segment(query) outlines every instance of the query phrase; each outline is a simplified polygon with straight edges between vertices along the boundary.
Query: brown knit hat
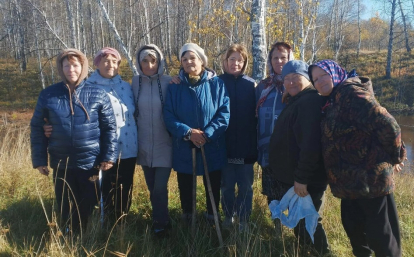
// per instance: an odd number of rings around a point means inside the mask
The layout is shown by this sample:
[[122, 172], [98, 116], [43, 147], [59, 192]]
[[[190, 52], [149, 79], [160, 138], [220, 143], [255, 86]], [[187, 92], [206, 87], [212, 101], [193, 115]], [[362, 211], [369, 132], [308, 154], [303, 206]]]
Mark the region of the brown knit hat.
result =
[[60, 53], [59, 53], [56, 60], [56, 64], [58, 72], [60, 76], [65, 84], [69, 84], [64, 74], [63, 69], [63, 60], [69, 56], [72, 56], [77, 57], [82, 66], [82, 70], [80, 75], [78, 79], [78, 81], [76, 81], [76, 86], [77, 86], [87, 77], [88, 73], [88, 68], [89, 68], [88, 64], [88, 60], [84, 54], [80, 51], [76, 49], [68, 48], [69, 49], [65, 49]]

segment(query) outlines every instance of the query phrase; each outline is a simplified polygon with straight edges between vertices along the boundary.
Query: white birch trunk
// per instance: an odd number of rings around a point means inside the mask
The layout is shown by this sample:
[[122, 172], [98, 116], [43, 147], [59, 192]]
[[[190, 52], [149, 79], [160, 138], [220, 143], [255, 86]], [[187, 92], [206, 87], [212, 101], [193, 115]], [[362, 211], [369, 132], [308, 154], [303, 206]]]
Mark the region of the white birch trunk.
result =
[[361, 12], [360, 5], [360, 0], [357, 0], [358, 9], [357, 13], [358, 17], [357, 18], [358, 22], [357, 20], [358, 26], [358, 37], [357, 54], [357, 58], [359, 58], [360, 51], [361, 45], [361, 30], [360, 13]]
[[69, 0], [65, 0], [67, 14], [68, 24], [69, 22], [70, 37], [71, 47], [77, 48], [76, 39], [76, 35], [74, 23], [72, 12], [70, 5], [70, 1]]
[[[37, 60], [38, 62], [39, 74], [43, 90], [44, 88], [45, 90], [45, 82], [42, 65], [40, 51], [38, 41], [38, 30], [37, 26], [35, 26], [34, 31], [35, 38], [36, 54]], [[33, 18], [34, 24], [37, 24], [36, 19], [36, 14], [34, 8], [33, 11]]]
[[266, 75], [266, 59], [267, 53], [266, 49], [265, 26], [265, 0], [253, 0], [251, 14], [251, 25], [252, 41], [252, 45], [253, 65], [252, 78], [258, 81], [262, 80]]
[[145, 29], [144, 36], [145, 34], [146, 44], [147, 44], [151, 43], [150, 30], [149, 22], [149, 17], [148, 10], [147, 1], [143, 0], [145, 1], [142, 1], [144, 12], [144, 19]]

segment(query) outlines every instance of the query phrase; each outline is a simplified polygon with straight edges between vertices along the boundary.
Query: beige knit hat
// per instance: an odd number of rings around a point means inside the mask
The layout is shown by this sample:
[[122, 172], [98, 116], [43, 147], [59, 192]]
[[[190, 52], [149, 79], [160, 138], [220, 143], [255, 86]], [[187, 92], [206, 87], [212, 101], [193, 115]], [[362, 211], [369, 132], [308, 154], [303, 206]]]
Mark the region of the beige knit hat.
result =
[[185, 43], [180, 50], [180, 54], [179, 55], [180, 59], [180, 63], [182, 57], [185, 52], [190, 51], [196, 54], [198, 58], [202, 61], [204, 67], [207, 67], [208, 63], [208, 59], [204, 51], [201, 47], [194, 43]]

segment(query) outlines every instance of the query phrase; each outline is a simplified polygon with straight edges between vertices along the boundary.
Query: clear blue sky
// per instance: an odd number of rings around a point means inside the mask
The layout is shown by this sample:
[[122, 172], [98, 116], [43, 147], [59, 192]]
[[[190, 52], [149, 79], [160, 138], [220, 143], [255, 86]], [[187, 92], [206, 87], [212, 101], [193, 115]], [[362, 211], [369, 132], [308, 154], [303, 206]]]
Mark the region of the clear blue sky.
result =
[[383, 16], [384, 3], [380, 2], [382, 1], [369, 0], [365, 0], [360, 2], [364, 5], [365, 5], [366, 9], [364, 13], [363, 13], [361, 17], [366, 20], [370, 18], [375, 16], [376, 12], [377, 12], [381, 15], [379, 16]]

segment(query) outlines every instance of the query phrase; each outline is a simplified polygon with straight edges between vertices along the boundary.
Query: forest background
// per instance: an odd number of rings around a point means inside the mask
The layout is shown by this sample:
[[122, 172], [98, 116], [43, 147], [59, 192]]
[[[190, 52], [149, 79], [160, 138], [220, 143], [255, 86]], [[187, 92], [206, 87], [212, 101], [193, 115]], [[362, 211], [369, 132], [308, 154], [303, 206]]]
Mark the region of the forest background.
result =
[[[168, 74], [175, 75], [179, 71], [178, 52], [185, 42], [195, 42], [205, 49], [209, 60], [209, 67], [221, 73], [221, 56], [231, 43], [242, 43], [250, 50], [248, 75], [258, 80], [266, 76], [265, 66], [267, 50], [276, 41], [286, 41], [293, 46], [296, 58], [310, 63], [327, 58], [334, 59], [347, 69], [356, 69], [358, 74], [372, 78], [377, 99], [391, 112], [413, 112], [414, 94], [414, 59], [411, 52], [414, 42], [414, 0], [408, 0], [283, 0], [42, 0], [0, 0], [0, 252], [0, 256], [182, 256], [298, 256], [297, 244], [291, 230], [285, 230], [282, 240], [276, 238], [265, 199], [260, 192], [261, 187], [260, 170], [255, 166], [254, 205], [250, 232], [223, 231], [224, 246], [219, 247], [214, 230], [200, 223], [195, 238], [179, 221], [180, 209], [178, 191], [174, 172], [169, 183], [170, 206], [173, 228], [170, 238], [155, 241], [151, 234], [151, 207], [142, 172], [137, 165], [131, 212], [114, 227], [100, 228], [98, 215], [93, 219], [86, 233], [79, 238], [62, 237], [53, 204], [53, 184], [50, 177], [46, 179], [32, 169], [30, 160], [29, 121], [39, 93], [42, 89], [60, 80], [55, 67], [55, 58], [61, 49], [69, 47], [78, 48], [88, 56], [91, 64], [94, 53], [104, 46], [110, 46], [119, 50], [123, 57], [120, 70], [123, 79], [130, 82], [135, 73], [134, 56], [139, 46], [149, 43], [157, 44], [166, 56]], [[414, 197], [412, 168], [408, 168], [405, 173], [394, 176], [397, 182], [396, 199], [400, 220], [404, 256], [411, 256], [414, 251]], [[323, 222], [326, 229], [334, 256], [351, 256], [350, 245], [340, 223], [339, 200], [334, 198], [328, 190]], [[199, 186], [197, 195], [198, 209], [202, 209], [204, 197], [201, 181], [197, 181]]]
[[[176, 75], [179, 68], [178, 55], [180, 47], [187, 42], [195, 42], [206, 50], [210, 68], [221, 73], [221, 56], [231, 43], [241, 43], [247, 46], [251, 55], [248, 74], [257, 80], [264, 78], [267, 49], [276, 41], [286, 41], [293, 46], [296, 58], [311, 63], [324, 58], [334, 59], [348, 69], [356, 68], [358, 74], [372, 77], [377, 98], [390, 109], [408, 109], [414, 106], [414, 90], [411, 84], [413, 72], [411, 49], [414, 43], [414, 0], [372, 0], [368, 1], [354, 0], [212, 0], [121, 0], [0, 0], [0, 84], [0, 106], [13, 108], [32, 108], [41, 89], [60, 80], [56, 72], [54, 58], [61, 49], [71, 47], [80, 49], [92, 60], [93, 55], [102, 47], [109, 46], [119, 49], [124, 58], [120, 74], [128, 82], [136, 72], [133, 57], [140, 46], [149, 43], [158, 45], [166, 57], [168, 74]], [[370, 11], [372, 17], [366, 17]]]

